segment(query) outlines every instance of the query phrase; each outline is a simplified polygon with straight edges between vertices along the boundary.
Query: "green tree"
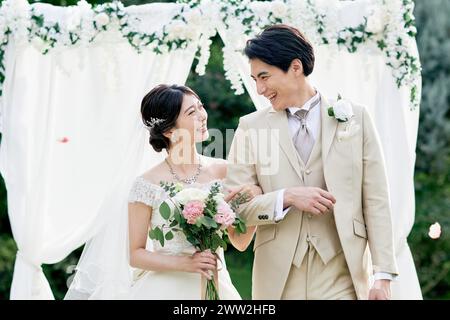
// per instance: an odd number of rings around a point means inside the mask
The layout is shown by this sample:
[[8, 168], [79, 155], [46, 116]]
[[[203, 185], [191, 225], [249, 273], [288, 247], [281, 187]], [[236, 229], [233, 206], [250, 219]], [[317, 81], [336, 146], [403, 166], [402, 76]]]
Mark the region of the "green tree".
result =
[[[449, 178], [450, 156], [450, 61], [447, 56], [450, 51], [450, 22], [446, 16], [450, 10], [450, 2], [446, 0], [434, 0], [430, 1], [420, 0], [416, 2], [415, 12], [418, 30], [417, 41], [423, 69], [422, 74], [423, 85], [419, 128], [415, 179], [416, 201], [416, 221], [410, 236], [409, 240], [425, 299], [450, 298], [450, 237], [448, 233], [450, 225], [450, 183]], [[432, 240], [427, 236], [429, 225], [435, 222], [440, 222], [443, 231], [440, 239]]]

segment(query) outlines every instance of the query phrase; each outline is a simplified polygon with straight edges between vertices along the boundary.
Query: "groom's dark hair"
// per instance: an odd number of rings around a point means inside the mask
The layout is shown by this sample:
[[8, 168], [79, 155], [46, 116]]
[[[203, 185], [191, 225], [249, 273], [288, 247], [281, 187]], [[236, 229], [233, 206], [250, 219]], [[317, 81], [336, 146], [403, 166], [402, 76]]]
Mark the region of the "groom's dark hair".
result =
[[302, 63], [304, 75], [307, 76], [311, 74], [313, 70], [315, 60], [313, 47], [303, 34], [297, 29], [287, 25], [279, 24], [268, 27], [261, 33], [254, 38], [247, 41], [244, 51], [245, 55], [250, 59], [258, 59], [270, 65], [276, 66], [287, 73], [293, 59], [299, 59]]

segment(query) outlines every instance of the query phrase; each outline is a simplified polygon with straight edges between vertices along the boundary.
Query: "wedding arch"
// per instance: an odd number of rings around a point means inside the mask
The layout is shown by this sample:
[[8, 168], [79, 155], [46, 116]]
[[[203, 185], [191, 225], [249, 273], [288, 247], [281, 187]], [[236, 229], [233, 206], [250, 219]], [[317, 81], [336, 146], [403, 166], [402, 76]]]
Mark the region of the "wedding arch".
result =
[[72, 7], [59, 7], [40, 3], [30, 4], [25, 0], [4, 0], [0, 8], [0, 126], [2, 134], [0, 167], [8, 192], [8, 208], [13, 235], [18, 247], [10, 299], [54, 299], [40, 265], [59, 262], [81, 245], [94, 246], [90, 239], [108, 232], [115, 232], [113, 227], [105, 228], [110, 210], [127, 205], [125, 199], [134, 177], [162, 158], [147, 147], [146, 132], [141, 123], [137, 107], [144, 93], [158, 83], [185, 83], [194, 59], [198, 60], [196, 72], [202, 76], [209, 58], [211, 39], [217, 32], [222, 37], [225, 75], [236, 94], [242, 94], [245, 87], [257, 109], [268, 106], [268, 101], [257, 94], [249, 73], [249, 64], [241, 52], [246, 40], [270, 24], [283, 23], [299, 27], [315, 45], [317, 63], [310, 80], [325, 94], [334, 97], [338, 94], [365, 105], [373, 117], [382, 142], [390, 187], [395, 236], [395, 246], [400, 275], [393, 285], [393, 299], [422, 299], [421, 292], [407, 238], [413, 224], [415, 207], [413, 180], [421, 85], [420, 66], [416, 42], [412, 0], [281, 0], [264, 2], [243, 0], [193, 0], [174, 3], [156, 3], [125, 7], [118, 1], [92, 7], [84, 0]]

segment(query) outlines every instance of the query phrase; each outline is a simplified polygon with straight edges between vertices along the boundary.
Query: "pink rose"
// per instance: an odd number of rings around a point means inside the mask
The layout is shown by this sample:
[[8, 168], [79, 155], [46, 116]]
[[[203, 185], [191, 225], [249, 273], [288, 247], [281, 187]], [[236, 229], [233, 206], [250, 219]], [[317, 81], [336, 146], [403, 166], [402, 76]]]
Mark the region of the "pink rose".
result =
[[188, 202], [187, 202], [182, 212], [183, 217], [186, 219], [189, 224], [195, 224], [198, 218], [199, 218], [203, 216], [204, 206], [203, 202], [196, 200]]
[[230, 226], [234, 223], [235, 219], [235, 214], [228, 204], [225, 202], [218, 204], [217, 210], [217, 214], [214, 217], [214, 219], [217, 223], [222, 225], [223, 228]]

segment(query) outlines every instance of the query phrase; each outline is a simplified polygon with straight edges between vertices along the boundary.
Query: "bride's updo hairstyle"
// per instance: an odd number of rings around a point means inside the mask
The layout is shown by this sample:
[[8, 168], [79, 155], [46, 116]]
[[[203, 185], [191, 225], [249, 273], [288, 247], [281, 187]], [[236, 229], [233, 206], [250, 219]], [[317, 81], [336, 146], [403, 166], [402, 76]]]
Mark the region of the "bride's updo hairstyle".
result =
[[164, 149], [168, 150], [170, 146], [170, 140], [162, 134], [175, 127], [176, 121], [181, 111], [184, 95], [192, 95], [196, 97], [200, 100], [198, 96], [193, 90], [188, 87], [179, 85], [168, 85], [162, 84], [153, 88], [150, 92], [146, 94], [141, 103], [141, 113], [143, 122], [150, 132], [149, 142], [156, 152], [160, 152]]

